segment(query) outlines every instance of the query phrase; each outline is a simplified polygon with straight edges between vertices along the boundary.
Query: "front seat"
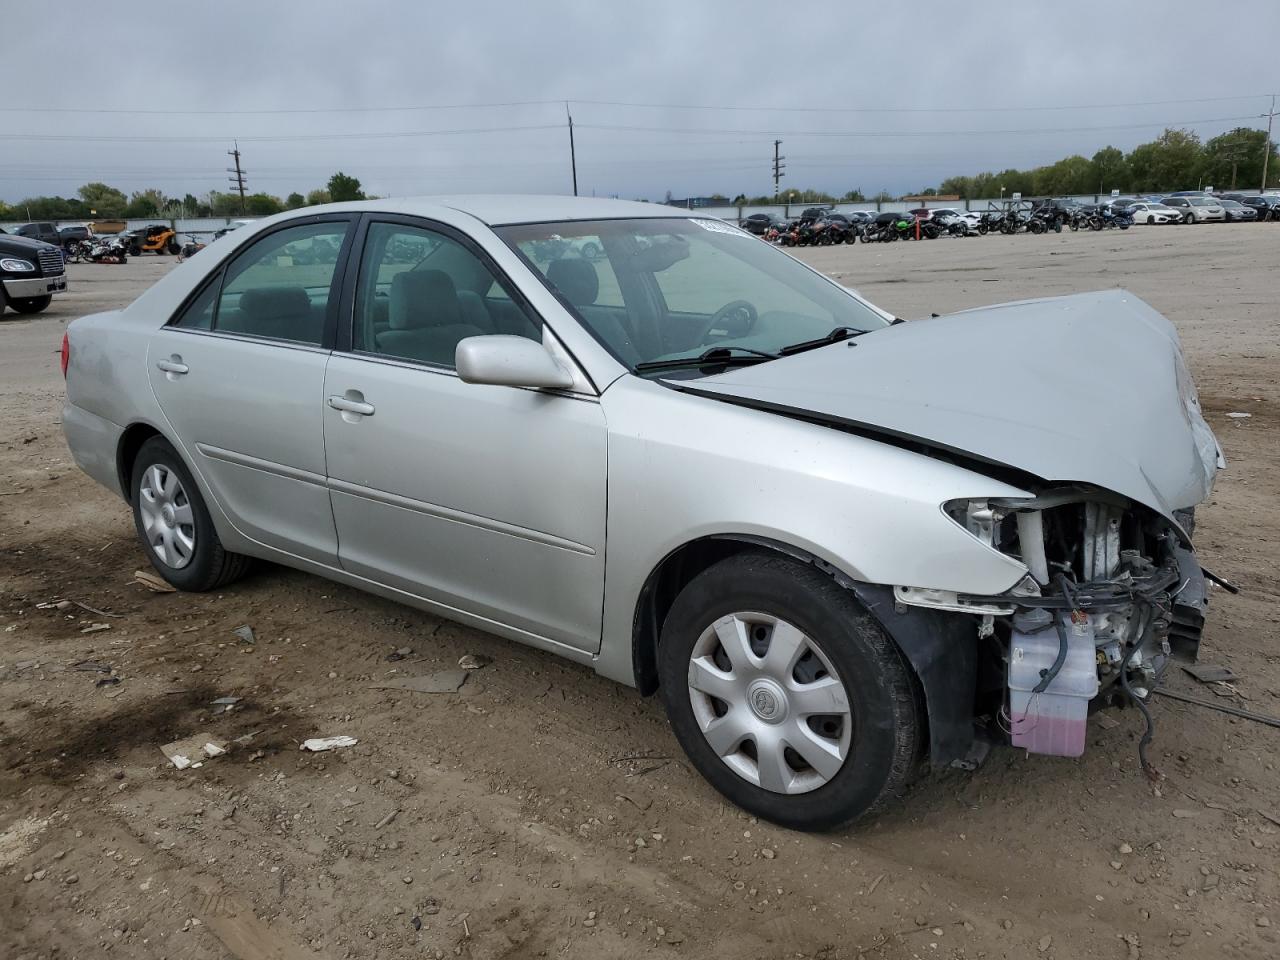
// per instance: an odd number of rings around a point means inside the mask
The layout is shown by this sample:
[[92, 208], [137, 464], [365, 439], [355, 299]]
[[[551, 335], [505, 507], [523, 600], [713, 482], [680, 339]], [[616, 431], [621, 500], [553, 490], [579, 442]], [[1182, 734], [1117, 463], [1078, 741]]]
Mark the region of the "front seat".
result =
[[595, 266], [587, 260], [576, 258], [563, 258], [550, 261], [546, 271], [546, 278], [576, 310], [588, 326], [622, 361], [632, 366], [642, 358], [620, 319], [610, 309], [594, 305], [599, 293], [599, 278]]
[[400, 272], [392, 280], [389, 297], [388, 312], [389, 329], [376, 335], [379, 351], [389, 355], [452, 367], [455, 362], [456, 347], [459, 341], [468, 337], [484, 335], [485, 331], [472, 324], [465, 323], [455, 286], [449, 275], [438, 270]]

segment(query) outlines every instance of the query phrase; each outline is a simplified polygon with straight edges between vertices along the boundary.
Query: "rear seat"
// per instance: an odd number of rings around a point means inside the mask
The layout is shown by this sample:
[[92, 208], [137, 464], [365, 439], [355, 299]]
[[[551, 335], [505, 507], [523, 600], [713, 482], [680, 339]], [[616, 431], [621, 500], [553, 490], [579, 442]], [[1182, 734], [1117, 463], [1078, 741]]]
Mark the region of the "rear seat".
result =
[[240, 297], [238, 310], [219, 313], [217, 327], [221, 330], [307, 343], [321, 343], [325, 309], [313, 307], [305, 289], [299, 286], [289, 287], [262, 287], [245, 290]]

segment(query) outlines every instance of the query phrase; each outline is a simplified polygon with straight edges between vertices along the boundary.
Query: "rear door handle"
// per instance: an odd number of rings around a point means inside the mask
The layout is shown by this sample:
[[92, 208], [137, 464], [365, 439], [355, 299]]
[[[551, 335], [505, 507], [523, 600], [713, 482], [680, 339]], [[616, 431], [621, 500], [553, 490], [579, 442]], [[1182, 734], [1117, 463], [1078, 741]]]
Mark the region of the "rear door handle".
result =
[[157, 368], [166, 373], [172, 375], [181, 375], [189, 373], [189, 366], [182, 362], [181, 357], [176, 354], [167, 359], [163, 359], [157, 362]]
[[373, 404], [359, 400], [355, 400], [344, 396], [330, 395], [327, 400], [329, 406], [335, 410], [360, 416], [371, 416], [376, 412]]

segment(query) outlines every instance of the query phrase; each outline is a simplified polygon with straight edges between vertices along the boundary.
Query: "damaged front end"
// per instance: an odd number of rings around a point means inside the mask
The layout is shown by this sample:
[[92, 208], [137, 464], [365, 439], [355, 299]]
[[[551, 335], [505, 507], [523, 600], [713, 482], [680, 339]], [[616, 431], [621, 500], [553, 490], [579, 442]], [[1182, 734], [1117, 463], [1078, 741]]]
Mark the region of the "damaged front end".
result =
[[1145, 703], [1172, 657], [1195, 660], [1205, 616], [1207, 582], [1190, 544], [1191, 511], [1177, 514], [1177, 524], [1151, 509], [1110, 492], [1079, 486], [1060, 486], [1031, 498], [952, 501], [944, 506], [948, 516], [987, 546], [1020, 560], [1029, 572], [1011, 591], [995, 596], [948, 593], [909, 587], [894, 587], [896, 603], [972, 614], [979, 618], [979, 664], [975, 716], [986, 718], [991, 734], [1029, 752], [1076, 757], [1084, 752], [1088, 713], [1095, 709], [1131, 702], [1147, 713]]

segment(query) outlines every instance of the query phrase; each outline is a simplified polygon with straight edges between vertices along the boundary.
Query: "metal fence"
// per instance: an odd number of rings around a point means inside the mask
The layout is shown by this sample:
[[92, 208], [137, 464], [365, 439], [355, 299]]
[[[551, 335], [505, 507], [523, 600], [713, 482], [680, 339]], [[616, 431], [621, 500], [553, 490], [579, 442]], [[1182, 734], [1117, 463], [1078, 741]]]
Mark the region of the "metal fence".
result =
[[[943, 208], [982, 211], [1011, 200], [1011, 195], [1003, 197], [952, 201], [930, 200], [920, 202], [892, 201], [840, 202], [832, 204], [812, 203], [785, 203], [770, 205], [743, 205], [701, 206], [693, 209], [698, 215], [718, 218], [737, 223], [747, 216], [757, 213], [770, 213], [788, 219], [811, 207], [829, 208], [836, 212], [898, 212], [920, 208], [938, 209]], [[158, 217], [145, 219], [131, 219], [126, 221], [128, 231], [156, 224], [169, 224], [177, 233], [196, 236], [210, 235], [215, 231], [244, 218], [220, 217], [168, 219]], [[1109, 194], [1092, 194], [1059, 198], [1091, 204], [1111, 199]], [[8, 232], [29, 221], [13, 221], [0, 224]], [[54, 221], [58, 227], [85, 224], [84, 220]], [[1243, 190], [1234, 191], [1246, 196], [1258, 195], [1260, 190]], [[1039, 197], [1023, 197], [1027, 202], [1046, 198]]]
[[[253, 218], [220, 217], [168, 219], [161, 217], [141, 219], [130, 219], [125, 221], [127, 230], [139, 229], [156, 224], [162, 224], [170, 226], [180, 234], [199, 236], [212, 233], [239, 220]], [[80, 219], [53, 221], [57, 227], [74, 226], [81, 226], [91, 221]], [[31, 221], [27, 219], [0, 223], [0, 227], [9, 232]], [[119, 219], [117, 218], [99, 218], [103, 219]]]

